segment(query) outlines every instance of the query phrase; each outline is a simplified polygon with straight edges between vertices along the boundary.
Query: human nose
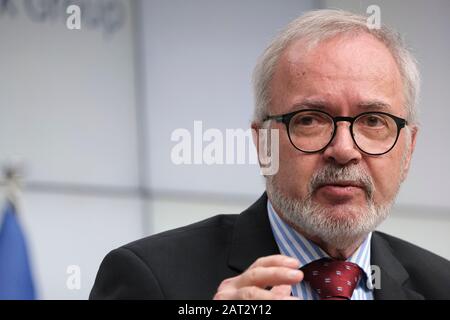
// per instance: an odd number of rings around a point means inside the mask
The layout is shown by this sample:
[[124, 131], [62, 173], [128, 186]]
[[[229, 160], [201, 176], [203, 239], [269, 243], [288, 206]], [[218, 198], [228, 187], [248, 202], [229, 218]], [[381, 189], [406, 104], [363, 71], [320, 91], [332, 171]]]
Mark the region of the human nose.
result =
[[331, 162], [335, 162], [341, 165], [346, 165], [350, 163], [357, 164], [361, 160], [362, 156], [361, 152], [356, 145], [351, 135], [350, 128], [350, 123], [345, 123], [341, 122], [336, 124], [336, 131], [332, 141], [327, 147], [324, 152], [324, 156], [326, 160]]

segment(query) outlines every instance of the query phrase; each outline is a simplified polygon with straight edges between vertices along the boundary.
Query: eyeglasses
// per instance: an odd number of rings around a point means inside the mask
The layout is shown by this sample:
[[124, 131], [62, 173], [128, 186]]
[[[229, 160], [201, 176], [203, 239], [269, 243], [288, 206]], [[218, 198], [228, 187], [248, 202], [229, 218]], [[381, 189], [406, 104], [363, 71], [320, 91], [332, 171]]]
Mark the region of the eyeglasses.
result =
[[305, 109], [281, 115], [268, 116], [262, 121], [274, 120], [285, 124], [289, 139], [293, 146], [300, 151], [307, 153], [314, 153], [322, 151], [330, 144], [336, 133], [337, 123], [343, 121], [350, 122], [350, 130], [352, 138], [357, 147], [363, 152], [370, 155], [381, 155], [390, 151], [395, 145], [398, 139], [401, 129], [407, 125], [406, 120], [384, 112], [365, 112], [353, 117], [333, 117], [324, 111], [311, 109]]

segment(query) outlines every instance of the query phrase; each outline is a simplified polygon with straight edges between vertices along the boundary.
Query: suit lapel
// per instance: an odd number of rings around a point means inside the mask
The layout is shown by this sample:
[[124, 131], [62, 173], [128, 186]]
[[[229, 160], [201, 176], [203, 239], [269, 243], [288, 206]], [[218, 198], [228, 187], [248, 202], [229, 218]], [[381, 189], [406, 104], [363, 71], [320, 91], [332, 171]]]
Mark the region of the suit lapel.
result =
[[239, 215], [236, 221], [232, 238], [232, 242], [228, 262], [230, 267], [239, 272], [246, 270], [255, 260], [261, 257], [280, 253], [272, 232], [267, 212], [267, 196], [265, 192], [252, 206]]
[[380, 233], [374, 232], [372, 236], [371, 249], [371, 264], [380, 267], [380, 289], [374, 289], [374, 298], [377, 300], [421, 300], [425, 298], [422, 295], [407, 287], [407, 282], [409, 278], [409, 274], [403, 266], [394, 255], [391, 247], [386, 239], [384, 239]]

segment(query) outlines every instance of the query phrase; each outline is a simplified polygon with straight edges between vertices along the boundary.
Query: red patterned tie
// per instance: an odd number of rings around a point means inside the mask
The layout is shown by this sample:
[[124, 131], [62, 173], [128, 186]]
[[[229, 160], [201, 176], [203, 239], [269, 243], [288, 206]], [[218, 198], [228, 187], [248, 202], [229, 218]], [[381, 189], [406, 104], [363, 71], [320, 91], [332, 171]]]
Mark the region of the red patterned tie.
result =
[[314, 261], [303, 267], [302, 270], [304, 273], [304, 280], [308, 282], [313, 289], [317, 292], [322, 300], [350, 300], [356, 286], [362, 275], [361, 270], [358, 265], [353, 263], [325, 258]]

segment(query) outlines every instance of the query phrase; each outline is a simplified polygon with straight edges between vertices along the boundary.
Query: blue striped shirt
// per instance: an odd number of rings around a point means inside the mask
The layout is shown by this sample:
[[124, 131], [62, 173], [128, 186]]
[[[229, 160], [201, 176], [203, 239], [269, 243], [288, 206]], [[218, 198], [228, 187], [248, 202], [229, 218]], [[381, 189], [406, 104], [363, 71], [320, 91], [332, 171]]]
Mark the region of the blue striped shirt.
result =
[[[297, 232], [282, 220], [275, 211], [269, 200], [267, 206], [269, 219], [273, 233], [281, 254], [296, 258], [300, 261], [300, 268], [315, 260], [323, 258], [330, 257], [327, 253], [314, 243]], [[356, 264], [365, 272], [355, 289], [351, 298], [353, 300], [373, 300], [373, 287], [371, 278], [370, 251], [371, 232], [353, 255], [346, 260]], [[319, 300], [319, 296], [310, 286], [305, 280], [292, 286], [292, 294], [304, 300]]]

